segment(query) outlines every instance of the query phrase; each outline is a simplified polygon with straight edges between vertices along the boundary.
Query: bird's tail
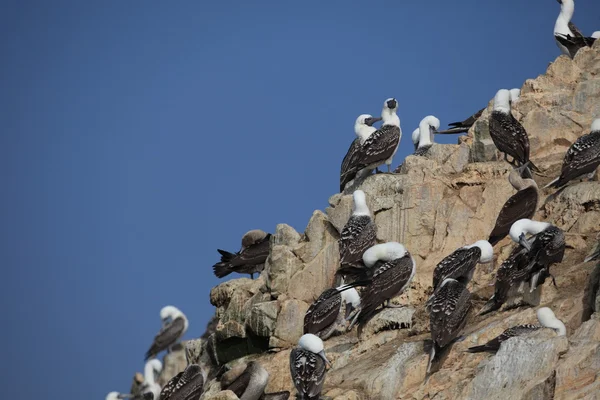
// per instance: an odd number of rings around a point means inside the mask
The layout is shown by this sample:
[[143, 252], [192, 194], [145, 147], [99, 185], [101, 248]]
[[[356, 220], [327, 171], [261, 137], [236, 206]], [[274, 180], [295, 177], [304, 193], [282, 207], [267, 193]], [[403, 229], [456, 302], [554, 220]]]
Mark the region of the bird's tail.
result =
[[496, 300], [495, 296], [492, 296], [484, 306], [479, 312], [478, 315], [484, 315], [488, 313], [499, 309], [502, 305], [502, 303]]
[[218, 264], [213, 265], [213, 271], [215, 275], [219, 278], [223, 278], [231, 273], [229, 262], [234, 258], [236, 254], [232, 253], [222, 250], [218, 249], [217, 251], [221, 254], [221, 262], [217, 263]]
[[481, 345], [479, 346], [470, 347], [466, 350], [471, 353], [483, 352], [488, 350], [486, 346], [487, 345]]
[[545, 186], [543, 187], [545, 188], [552, 187], [556, 187], [557, 189], [560, 185], [558, 184], [559, 182], [560, 177], [557, 178], [553, 180]]

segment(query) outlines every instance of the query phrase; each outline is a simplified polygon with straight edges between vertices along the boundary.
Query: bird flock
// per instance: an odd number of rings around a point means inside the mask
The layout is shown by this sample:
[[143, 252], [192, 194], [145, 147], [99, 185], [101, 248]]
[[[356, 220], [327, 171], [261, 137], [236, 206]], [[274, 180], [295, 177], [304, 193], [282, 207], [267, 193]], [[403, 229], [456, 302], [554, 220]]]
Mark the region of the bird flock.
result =
[[[310, 305], [304, 317], [303, 334], [290, 354], [290, 374], [300, 399], [319, 399], [328, 369], [332, 367], [324, 352], [324, 341], [334, 335], [349, 332], [356, 326], [359, 339], [364, 328], [382, 309], [402, 307], [391, 301], [408, 289], [417, 269], [416, 262], [404, 245], [397, 242], [377, 243], [377, 227], [368, 208], [366, 194], [357, 186], [385, 164], [389, 173], [402, 136], [397, 99], [389, 98], [384, 101], [380, 117], [362, 113], [354, 122], [355, 138], [342, 161], [340, 172], [340, 192], [352, 192], [353, 202], [352, 212], [339, 236], [339, 262], [335, 287], [327, 289]], [[556, 285], [550, 269], [553, 264], [561, 263], [565, 253], [565, 235], [561, 228], [546, 222], [533, 220], [540, 196], [532, 171], [541, 175], [541, 170], [531, 162], [529, 138], [525, 129], [512, 115], [511, 108], [519, 99], [520, 89], [501, 89], [496, 93], [488, 119], [490, 138], [512, 168], [507, 179], [517, 192], [508, 198], [500, 211], [493, 229], [487, 237], [459, 248], [438, 262], [432, 276], [432, 293], [424, 305], [429, 315], [432, 342], [427, 373], [442, 359], [441, 355], [460, 336], [472, 308], [471, 295], [468, 286], [478, 264], [490, 263], [494, 257], [494, 247], [508, 235], [514, 244], [511, 253], [497, 269], [493, 295], [477, 313], [481, 315], [516, 305], [538, 306], [542, 285], [548, 277]], [[146, 354], [143, 381], [137, 394], [108, 393], [106, 400], [127, 398], [171, 400], [199, 400], [209, 373], [190, 357], [191, 351], [186, 345], [187, 367], [162, 387], [157, 381], [163, 364], [155, 357], [164, 350], [171, 352], [188, 330], [188, 319], [177, 307], [167, 306], [160, 310], [161, 327]], [[577, 179], [592, 178], [600, 162], [600, 119], [594, 119], [589, 132], [579, 137], [566, 151], [559, 176], [546, 186], [559, 189]], [[218, 249], [222, 259], [212, 267], [216, 277], [222, 278], [234, 272], [254, 275], [263, 271], [270, 249], [270, 234], [260, 230], [251, 230], [242, 237], [241, 249], [235, 253]], [[290, 392], [264, 393], [269, 374], [257, 361], [250, 361], [242, 372], [230, 379], [221, 375], [221, 388], [231, 390], [242, 400], [289, 399]], [[600, 32], [595, 32], [589, 37], [584, 36], [571, 21], [574, 10], [574, 0], [558, 0], [562, 7], [553, 30], [558, 49], [571, 58], [583, 47], [590, 46], [600, 37]], [[411, 136], [415, 156], [427, 156], [433, 144], [434, 135], [466, 133], [483, 114], [483, 108], [465, 121], [450, 123], [447, 130], [440, 130], [440, 119], [430, 115], [423, 118]], [[566, 335], [566, 327], [547, 306], [537, 309], [538, 325], [528, 324], [513, 326], [488, 342], [469, 348], [469, 352], [494, 352], [509, 338], [550, 327], [559, 335]], [[600, 259], [600, 242], [584, 261]], [[373, 125], [381, 121], [379, 129]]]

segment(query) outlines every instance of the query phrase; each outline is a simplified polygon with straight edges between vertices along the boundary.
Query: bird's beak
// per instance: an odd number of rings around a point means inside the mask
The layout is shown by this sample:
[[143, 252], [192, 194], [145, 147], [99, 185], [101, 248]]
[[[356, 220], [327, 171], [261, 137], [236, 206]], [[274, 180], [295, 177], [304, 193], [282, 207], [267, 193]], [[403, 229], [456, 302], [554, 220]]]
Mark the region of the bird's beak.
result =
[[323, 349], [322, 351], [318, 353], [323, 359], [326, 363], [326, 364], [330, 369], [332, 366], [332, 365], [327, 358]]
[[433, 135], [434, 134], [438, 134], [438, 130], [436, 129], [432, 126], [430, 126], [429, 129], [430, 129], [430, 133]]
[[531, 249], [531, 247], [529, 243], [526, 238], [524, 233], [521, 233], [519, 237], [519, 244], [523, 247], [528, 251], [532, 250]]
[[529, 167], [529, 160], [528, 162], [521, 166], [515, 169], [519, 172], [519, 174], [520, 176], [525, 179], [533, 179], [533, 177], [531, 171]]
[[380, 117], [370, 117], [372, 118], [368, 118], [365, 120], [365, 124], [369, 126], [373, 126], [374, 123], [382, 120], [382, 118]]

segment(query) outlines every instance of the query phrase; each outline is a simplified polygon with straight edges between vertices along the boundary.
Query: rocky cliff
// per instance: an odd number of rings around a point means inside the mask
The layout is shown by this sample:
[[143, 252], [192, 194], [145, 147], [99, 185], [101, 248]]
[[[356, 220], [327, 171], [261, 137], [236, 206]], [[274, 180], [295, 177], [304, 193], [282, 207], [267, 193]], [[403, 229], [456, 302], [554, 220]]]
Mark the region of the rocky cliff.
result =
[[[343, 193], [331, 196], [327, 210], [314, 212], [303, 234], [284, 224], [276, 226], [266, 267], [258, 280], [239, 278], [218, 285], [210, 292], [210, 302], [217, 308], [214, 322], [203, 338], [194, 342], [199, 360], [215, 374], [224, 363], [230, 366], [256, 358], [271, 374], [266, 392], [288, 390], [295, 393], [289, 372], [289, 352], [302, 334], [303, 317], [310, 303], [334, 283], [339, 256], [337, 239], [352, 210], [350, 192], [358, 187], [364, 191], [378, 227], [378, 242], [395, 241], [403, 243], [417, 261], [417, 273], [409, 290], [393, 301], [408, 307], [383, 311], [367, 325], [359, 341], [355, 331], [326, 340], [325, 350], [333, 365], [326, 377], [324, 395], [333, 399], [548, 399], [600, 399], [600, 313], [593, 313], [600, 266], [582, 261], [592, 247], [600, 227], [600, 181], [574, 182], [560, 192], [543, 188], [535, 219], [551, 222], [565, 230], [568, 248], [563, 263], [551, 267], [558, 287], [546, 281], [539, 303], [551, 307], [567, 327], [567, 338], [546, 332], [507, 341], [496, 355], [464, 352], [467, 347], [484, 343], [512, 325], [536, 322], [535, 309], [525, 307], [478, 316], [473, 314], [439, 370], [426, 379], [429, 339], [429, 319], [423, 305], [431, 292], [432, 270], [443, 257], [460, 247], [488, 237], [502, 204], [515, 192], [506, 179], [511, 166], [500, 160], [489, 135], [487, 121], [491, 104], [467, 135], [460, 138], [457, 145], [434, 144], [427, 157], [408, 156], [395, 174], [374, 174]], [[525, 127], [530, 137], [533, 160], [546, 176], [535, 176], [540, 188], [558, 175], [565, 151], [576, 138], [589, 131], [592, 120], [600, 116], [600, 40], [594, 48], [581, 50], [573, 61], [563, 55], [550, 65], [546, 73], [523, 84], [520, 101], [513, 106], [513, 114]], [[492, 294], [496, 270], [513, 246], [507, 237], [496, 246], [492, 264], [479, 264], [470, 286], [477, 311]], [[174, 352], [166, 357], [162, 383], [185, 367], [183, 352]], [[231, 392], [218, 394], [220, 384], [213, 379], [202, 399], [237, 398]]]

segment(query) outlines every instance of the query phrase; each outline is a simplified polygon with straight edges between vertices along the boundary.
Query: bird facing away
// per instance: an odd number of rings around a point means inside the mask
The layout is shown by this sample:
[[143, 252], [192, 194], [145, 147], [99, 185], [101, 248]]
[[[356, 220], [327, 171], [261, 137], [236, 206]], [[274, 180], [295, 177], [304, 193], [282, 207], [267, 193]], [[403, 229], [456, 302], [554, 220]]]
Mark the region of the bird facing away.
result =
[[453, 134], [466, 133], [474, 124], [481, 116], [485, 108], [482, 108], [474, 114], [468, 118], [463, 121], [450, 123], [448, 125], [450, 128], [446, 130], [436, 132], [439, 134]]
[[185, 369], [185, 370], [179, 373], [169, 380], [160, 393], [160, 400], [197, 400], [202, 395], [204, 384], [206, 378], [206, 374], [198, 364], [189, 364]]
[[451, 278], [447, 278], [441, 284], [434, 293], [430, 310], [430, 327], [433, 344], [431, 350], [429, 363], [427, 373], [431, 372], [431, 367], [435, 359], [435, 355], [455, 340], [467, 321], [467, 317], [471, 307], [471, 295], [466, 286], [456, 280]]
[[510, 183], [518, 192], [513, 194], [505, 203], [500, 211], [493, 229], [489, 236], [488, 240], [492, 245], [496, 245], [500, 241], [507, 236], [513, 223], [520, 219], [527, 218], [532, 218], [536, 212], [539, 195], [538, 187], [532, 176], [527, 164], [513, 170], [509, 174], [508, 179]]
[[385, 101], [381, 116], [382, 120], [382, 126], [367, 138], [357, 153], [355, 161], [351, 164], [349, 168], [354, 170], [355, 175], [359, 171], [366, 169], [372, 170], [383, 164], [387, 165], [388, 172], [390, 172], [390, 165], [399, 145], [401, 137], [400, 120], [397, 114], [398, 102], [395, 98], [390, 98]]
[[[334, 289], [326, 289], [311, 305], [307, 311], [304, 318], [304, 333], [311, 333], [319, 336], [322, 340], [326, 340], [335, 332], [337, 328], [345, 324], [347, 318], [352, 310], [358, 310], [360, 306], [360, 297], [354, 286], [361, 283], [360, 282], [348, 285], [344, 285]], [[346, 315], [341, 312], [345, 305]]]
[[[515, 119], [511, 113], [510, 100], [510, 92], [505, 89], [501, 89], [497, 93], [494, 99], [494, 105], [493, 110], [489, 117], [489, 133], [495, 145], [504, 155], [504, 159], [512, 165], [520, 166], [529, 162], [530, 167], [536, 171], [540, 170], [529, 160], [530, 150], [529, 139], [527, 133], [522, 125]], [[512, 157], [513, 161], [508, 161], [508, 156]]]
[[591, 47], [596, 39], [594, 36], [590, 37], [585, 37], [577, 27], [571, 22], [574, 12], [575, 5], [574, 0], [557, 0], [562, 7], [555, 23], [554, 32], [555, 41], [562, 53], [572, 58], [574, 58], [577, 52], [584, 47]]
[[216, 250], [221, 254], [221, 261], [213, 266], [214, 275], [221, 279], [233, 272], [250, 274], [252, 279], [254, 274], [262, 272], [266, 260], [269, 254], [270, 246], [269, 242], [271, 235], [261, 230], [251, 230], [242, 236], [242, 246], [240, 251], [236, 253], [231, 253], [220, 249]]
[[234, 381], [225, 388], [221, 388], [224, 390], [231, 390], [242, 400], [257, 400], [261, 398], [268, 383], [269, 374], [261, 364], [255, 361], [250, 361], [247, 365], [243, 373], [237, 377]]
[[414, 155], [423, 156], [427, 154], [428, 150], [432, 147], [433, 143], [433, 135], [436, 134], [440, 126], [440, 120], [434, 116], [430, 115], [422, 119], [419, 125], [419, 140]]
[[155, 357], [159, 353], [164, 350], [170, 349], [183, 335], [187, 331], [188, 325], [187, 317], [177, 308], [173, 306], [164, 306], [160, 312], [160, 317], [162, 321], [162, 327], [155, 337], [151, 346], [145, 356], [145, 360]]
[[352, 279], [361, 277], [364, 273], [364, 266], [362, 262], [362, 256], [365, 251], [376, 243], [377, 228], [371, 217], [369, 208], [367, 206], [365, 193], [361, 190], [356, 190], [353, 194], [353, 211], [348, 221], [342, 230], [339, 241], [340, 261], [340, 267], [336, 273]]
[[357, 319], [359, 326], [358, 331], [359, 337], [364, 325], [378, 312], [377, 308], [381, 305], [393, 308], [396, 308], [390, 304], [390, 300], [399, 295], [408, 288], [416, 272], [416, 265], [414, 260], [410, 254], [402, 244], [395, 242], [390, 242], [376, 245], [367, 250], [363, 256], [363, 261], [366, 267], [370, 269], [372, 274], [371, 282], [362, 293], [361, 304], [361, 312], [357, 315]]
[[562, 336], [566, 335], [566, 328], [563, 322], [556, 317], [550, 308], [546, 307], [540, 307], [536, 314], [541, 325], [524, 324], [515, 326], [507, 329], [501, 334], [482, 345], [470, 347], [467, 351], [474, 353], [483, 351], [496, 352], [500, 347], [503, 342], [513, 337], [524, 335], [545, 328], [550, 328], [556, 331], [558, 336]]
[[457, 280], [466, 286], [472, 278], [477, 263], [490, 263], [493, 259], [493, 249], [490, 243], [485, 240], [480, 240], [470, 245], [459, 248], [439, 262], [435, 268], [433, 274], [433, 285], [434, 291], [444, 279], [451, 278]]
[[572, 180], [587, 174], [591, 178], [600, 164], [600, 119], [595, 119], [592, 124], [590, 134], [585, 134], [580, 137], [570, 146], [565, 155], [562, 166], [560, 176], [545, 186], [559, 188], [565, 185]]
[[357, 171], [350, 167], [356, 163], [356, 158], [362, 145], [377, 129], [372, 125], [376, 122], [382, 119], [379, 117], [373, 117], [368, 114], [362, 114], [356, 119], [354, 127], [356, 138], [351, 144], [341, 164], [340, 179], [340, 192], [343, 192], [344, 188], [353, 180], [360, 171]]
[[330, 364], [325, 355], [324, 350], [323, 341], [318, 337], [312, 334], [305, 334], [299, 339], [298, 346], [291, 351], [290, 356], [290, 371], [292, 380], [298, 393], [298, 399], [314, 400], [319, 399], [325, 379], [326, 371], [326, 365]]
[[144, 368], [144, 379], [143, 383], [141, 387], [141, 391], [144, 395], [147, 393], [152, 393], [154, 399], [158, 399], [161, 391], [161, 387], [157, 380], [162, 370], [163, 366], [160, 360], [156, 359], [152, 359], [147, 361]]

